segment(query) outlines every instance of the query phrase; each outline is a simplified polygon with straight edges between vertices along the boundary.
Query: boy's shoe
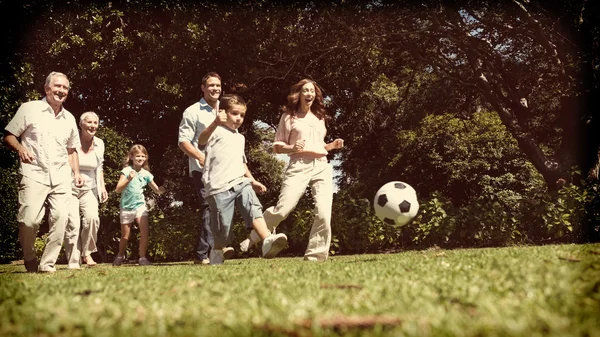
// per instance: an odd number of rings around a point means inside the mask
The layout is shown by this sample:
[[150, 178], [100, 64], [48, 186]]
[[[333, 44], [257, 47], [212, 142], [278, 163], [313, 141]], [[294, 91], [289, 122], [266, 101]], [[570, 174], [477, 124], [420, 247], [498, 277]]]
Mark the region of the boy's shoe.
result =
[[206, 258], [202, 259], [194, 259], [194, 262], [192, 263], [197, 264], [204, 265], [208, 265], [210, 264], [210, 260], [209, 258]]
[[24, 261], [24, 264], [27, 272], [31, 273], [35, 273], [38, 272], [38, 262], [36, 258], [33, 259], [28, 261]]
[[151, 264], [151, 262], [145, 257], [141, 257], [140, 259], [139, 257], [138, 264], [141, 266], [150, 266]]
[[288, 247], [287, 238], [286, 234], [280, 233], [282, 234], [277, 234], [271, 235], [263, 240], [262, 249], [264, 259], [265, 258], [272, 258], [276, 256], [280, 251]]
[[123, 261], [124, 263], [125, 258], [122, 256], [118, 256], [117, 254], [117, 256], [114, 260], [112, 264], [114, 266], [118, 266], [122, 265]]
[[223, 250], [212, 249], [211, 248], [209, 260], [210, 258], [210, 264], [213, 265], [223, 264], [225, 259]]
[[234, 248], [232, 247], [226, 247], [222, 249], [224, 250], [223, 251], [224, 259], [230, 259], [234, 257], [235, 253]]

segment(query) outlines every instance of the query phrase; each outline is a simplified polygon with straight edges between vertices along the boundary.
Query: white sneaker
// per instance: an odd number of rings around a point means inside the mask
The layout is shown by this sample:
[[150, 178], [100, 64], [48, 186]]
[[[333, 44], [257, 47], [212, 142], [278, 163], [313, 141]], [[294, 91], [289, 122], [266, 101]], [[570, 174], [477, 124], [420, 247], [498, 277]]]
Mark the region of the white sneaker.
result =
[[223, 264], [225, 259], [223, 250], [211, 249], [209, 257], [210, 263], [212, 265], [214, 265]]
[[241, 242], [240, 245], [240, 251], [244, 253], [248, 252], [250, 245], [250, 240], [251, 239], [247, 238]]
[[223, 254], [225, 259], [230, 259], [234, 257], [235, 252], [233, 247], [227, 247], [223, 248]]
[[255, 230], [252, 230], [247, 239], [246, 239], [240, 243], [240, 249], [243, 253], [248, 252], [249, 248], [253, 246], [260, 242], [261, 240], [260, 236], [257, 234]]
[[276, 256], [280, 251], [288, 247], [287, 238], [286, 234], [280, 233], [282, 234], [277, 234], [271, 235], [263, 240], [262, 249], [264, 259], [265, 258], [272, 258]]

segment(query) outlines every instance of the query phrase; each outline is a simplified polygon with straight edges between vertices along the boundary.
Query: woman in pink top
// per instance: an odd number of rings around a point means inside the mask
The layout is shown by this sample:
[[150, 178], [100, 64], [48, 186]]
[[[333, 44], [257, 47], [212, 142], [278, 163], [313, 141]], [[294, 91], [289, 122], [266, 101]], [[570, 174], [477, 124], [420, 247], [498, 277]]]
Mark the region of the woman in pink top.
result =
[[[274, 231], [278, 224], [286, 218], [296, 206], [307, 186], [311, 187], [312, 195], [315, 201], [314, 220], [304, 258], [309, 261], [323, 261], [327, 259], [331, 240], [331, 215], [333, 194], [332, 167], [327, 160], [328, 151], [343, 148], [343, 139], [337, 139], [330, 143], [325, 143], [326, 130], [325, 121], [328, 117], [325, 112], [322, 92], [314, 81], [307, 79], [303, 79], [291, 87], [277, 130], [273, 147], [275, 153], [289, 155], [290, 159], [276, 206], [266, 209], [263, 215], [269, 230]], [[249, 246], [259, 241], [258, 236], [251, 232], [250, 238], [240, 244], [242, 251], [246, 251]]]

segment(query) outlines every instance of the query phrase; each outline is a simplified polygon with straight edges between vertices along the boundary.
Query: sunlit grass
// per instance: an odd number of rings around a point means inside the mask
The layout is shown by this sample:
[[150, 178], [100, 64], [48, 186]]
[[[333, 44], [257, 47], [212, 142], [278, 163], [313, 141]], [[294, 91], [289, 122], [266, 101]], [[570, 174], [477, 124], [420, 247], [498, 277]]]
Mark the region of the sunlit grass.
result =
[[106, 264], [78, 271], [60, 270], [54, 274], [26, 274], [23, 266], [0, 265], [0, 336], [282, 336], [323, 336], [327, 335], [400, 336], [600, 336], [600, 244], [483, 249], [413, 251], [396, 254], [337, 256], [324, 263], [305, 262], [301, 258], [251, 259], [228, 260], [223, 266], [202, 266], [185, 263], [162, 264], [148, 267], [128, 266], [116, 268]]

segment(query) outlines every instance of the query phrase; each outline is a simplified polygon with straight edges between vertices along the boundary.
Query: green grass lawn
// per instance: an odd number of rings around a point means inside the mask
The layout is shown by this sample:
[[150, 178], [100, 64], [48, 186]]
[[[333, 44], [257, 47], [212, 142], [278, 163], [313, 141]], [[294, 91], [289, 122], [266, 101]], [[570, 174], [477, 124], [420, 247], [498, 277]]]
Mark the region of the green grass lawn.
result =
[[324, 263], [306, 262], [299, 258], [279, 258], [268, 260], [254, 258], [229, 260], [222, 266], [201, 266], [188, 263], [158, 264], [149, 267], [125, 266], [116, 268], [106, 263], [79, 271], [67, 271], [62, 265], [56, 274], [26, 274], [22, 265], [0, 265], [0, 336], [377, 336], [600, 336], [600, 244], [483, 249], [410, 251], [396, 254], [334, 256]]

